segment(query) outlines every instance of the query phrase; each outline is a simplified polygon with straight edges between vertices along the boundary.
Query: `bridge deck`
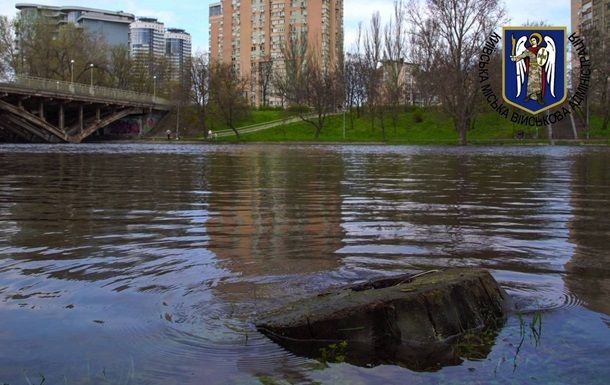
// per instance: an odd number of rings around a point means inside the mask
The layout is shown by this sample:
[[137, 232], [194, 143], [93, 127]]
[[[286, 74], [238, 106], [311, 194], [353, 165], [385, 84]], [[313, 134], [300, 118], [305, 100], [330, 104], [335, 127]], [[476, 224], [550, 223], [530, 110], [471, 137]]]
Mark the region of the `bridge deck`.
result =
[[79, 143], [85, 139], [115, 122], [128, 116], [150, 116], [154, 113], [163, 113], [170, 110], [174, 104], [169, 101], [153, 95], [103, 87], [45, 79], [19, 76], [10, 81], [0, 82], [0, 141], [57, 142]]
[[16, 93], [26, 95], [74, 100], [97, 103], [123, 104], [135, 107], [153, 107], [156, 109], [169, 110], [172, 104], [170, 101], [153, 95], [142, 93], [98, 86], [91, 86], [79, 83], [73, 83], [55, 80], [23, 76], [18, 76], [14, 79], [9, 81], [0, 82], [0, 92]]

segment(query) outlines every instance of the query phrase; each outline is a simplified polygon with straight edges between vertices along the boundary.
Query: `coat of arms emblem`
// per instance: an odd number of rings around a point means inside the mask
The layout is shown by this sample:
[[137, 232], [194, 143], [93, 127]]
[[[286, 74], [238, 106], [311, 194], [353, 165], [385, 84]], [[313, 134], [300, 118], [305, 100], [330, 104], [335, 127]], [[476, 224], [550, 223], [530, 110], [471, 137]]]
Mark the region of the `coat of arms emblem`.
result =
[[535, 115], [564, 103], [567, 98], [566, 27], [503, 27], [503, 98], [509, 104]]

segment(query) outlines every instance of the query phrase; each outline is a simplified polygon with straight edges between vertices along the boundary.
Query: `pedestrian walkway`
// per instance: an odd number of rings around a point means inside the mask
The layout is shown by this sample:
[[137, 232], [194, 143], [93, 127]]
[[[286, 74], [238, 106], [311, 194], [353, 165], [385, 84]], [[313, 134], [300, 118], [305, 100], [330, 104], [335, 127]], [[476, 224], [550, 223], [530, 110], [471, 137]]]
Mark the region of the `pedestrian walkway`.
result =
[[[240, 135], [244, 134], [257, 132], [279, 126], [296, 122], [301, 121], [301, 118], [297, 116], [298, 117], [291, 117], [252, 125], [236, 128]], [[214, 135], [218, 138], [225, 137], [235, 136], [235, 131], [229, 129], [214, 131]]]

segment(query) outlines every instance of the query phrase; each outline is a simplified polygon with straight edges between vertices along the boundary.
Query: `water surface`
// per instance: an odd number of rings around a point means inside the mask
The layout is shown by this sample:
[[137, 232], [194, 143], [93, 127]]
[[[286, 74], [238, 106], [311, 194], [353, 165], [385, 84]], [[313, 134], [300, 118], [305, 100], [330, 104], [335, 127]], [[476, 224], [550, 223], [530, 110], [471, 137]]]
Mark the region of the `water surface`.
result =
[[[346, 146], [187, 146], [128, 144], [99, 144], [91, 145], [0, 145], [0, 383], [95, 384], [494, 384], [550, 383], [557, 384], [606, 384], [610, 377], [610, 150], [604, 148], [470, 148]], [[433, 371], [413, 371], [393, 364], [369, 368], [296, 356], [259, 334], [252, 325], [258, 313], [329, 287], [388, 274], [423, 271], [452, 266], [487, 267], [514, 299], [517, 312], [508, 319], [487, 355]]]

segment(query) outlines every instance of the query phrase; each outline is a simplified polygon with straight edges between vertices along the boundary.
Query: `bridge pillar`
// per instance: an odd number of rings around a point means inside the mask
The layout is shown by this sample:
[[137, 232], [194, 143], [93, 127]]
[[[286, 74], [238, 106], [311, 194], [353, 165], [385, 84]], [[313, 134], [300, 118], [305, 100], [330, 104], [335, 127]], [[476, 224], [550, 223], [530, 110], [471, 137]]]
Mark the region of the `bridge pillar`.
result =
[[99, 122], [100, 122], [101, 118], [101, 109], [99, 105], [96, 108], [96, 121]]
[[45, 121], [44, 106], [44, 102], [41, 100], [39, 103], [39, 116], [41, 120]]
[[59, 129], [63, 131], [65, 127], [65, 120], [64, 103], [59, 103], [59, 118], [58, 116], [59, 121], [58, 123]]
[[79, 106], [79, 128], [81, 133], [83, 132], [84, 126], [84, 115], [83, 106], [82, 102]]

